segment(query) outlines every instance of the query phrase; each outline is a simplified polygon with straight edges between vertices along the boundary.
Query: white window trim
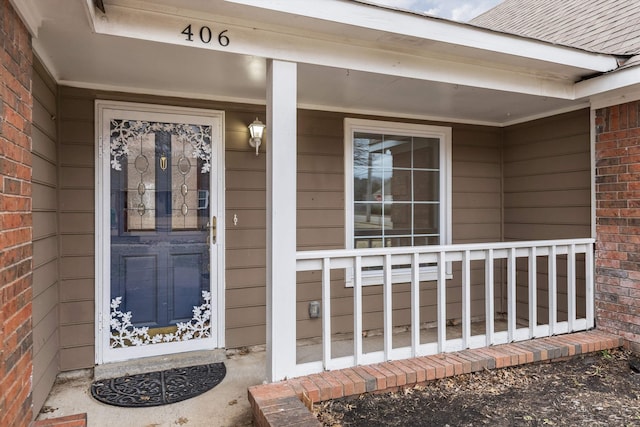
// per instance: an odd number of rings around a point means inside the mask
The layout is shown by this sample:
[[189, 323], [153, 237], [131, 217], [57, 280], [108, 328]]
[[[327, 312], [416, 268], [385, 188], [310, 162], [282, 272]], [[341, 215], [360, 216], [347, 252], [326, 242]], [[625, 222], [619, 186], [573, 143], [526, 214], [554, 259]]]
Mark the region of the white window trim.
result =
[[[345, 249], [354, 249], [354, 200], [353, 175], [354, 171], [353, 160], [353, 133], [358, 132], [363, 132], [423, 137], [440, 139], [440, 184], [439, 225], [441, 245], [448, 245], [452, 243], [452, 128], [449, 127], [362, 119], [344, 118], [345, 199]], [[379, 285], [383, 283], [383, 273], [374, 271], [362, 271], [362, 285]], [[411, 274], [410, 269], [397, 269], [392, 272], [392, 283], [406, 283], [411, 281]], [[421, 267], [420, 272], [420, 281], [437, 280], [437, 271], [435, 267]], [[353, 287], [353, 269], [347, 269], [346, 286]], [[451, 277], [451, 264], [447, 263], [447, 278]]]

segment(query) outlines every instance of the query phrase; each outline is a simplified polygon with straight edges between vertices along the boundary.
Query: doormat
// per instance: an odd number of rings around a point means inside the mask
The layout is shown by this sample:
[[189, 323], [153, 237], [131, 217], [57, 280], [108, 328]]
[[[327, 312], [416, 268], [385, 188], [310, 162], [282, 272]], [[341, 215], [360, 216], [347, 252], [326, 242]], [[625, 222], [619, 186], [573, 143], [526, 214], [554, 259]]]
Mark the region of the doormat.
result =
[[91, 386], [91, 393], [94, 398], [101, 402], [111, 405], [123, 407], [148, 407], [157, 406], [179, 402], [199, 395], [213, 388], [223, 380], [226, 374], [226, 368], [224, 363], [213, 363], [211, 364], [201, 365], [127, 376], [111, 379], [101, 380], [93, 382]]

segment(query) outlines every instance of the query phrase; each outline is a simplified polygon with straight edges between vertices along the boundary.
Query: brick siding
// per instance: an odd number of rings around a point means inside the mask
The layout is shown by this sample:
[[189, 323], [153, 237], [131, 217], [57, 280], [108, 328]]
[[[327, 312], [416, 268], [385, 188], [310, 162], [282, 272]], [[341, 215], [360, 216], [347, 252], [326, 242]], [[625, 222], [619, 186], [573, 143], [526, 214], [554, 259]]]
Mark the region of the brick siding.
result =
[[599, 329], [611, 332], [621, 336], [636, 349], [640, 349], [640, 101], [637, 101], [596, 110], [596, 229], [597, 233], [596, 254], [596, 324]]
[[0, 426], [28, 426], [32, 420], [32, 275], [32, 234], [31, 189], [32, 162], [31, 145], [32, 99], [31, 91], [32, 67], [31, 37], [8, 0], [0, 0], [0, 38], [4, 42], [0, 49], [0, 360]]

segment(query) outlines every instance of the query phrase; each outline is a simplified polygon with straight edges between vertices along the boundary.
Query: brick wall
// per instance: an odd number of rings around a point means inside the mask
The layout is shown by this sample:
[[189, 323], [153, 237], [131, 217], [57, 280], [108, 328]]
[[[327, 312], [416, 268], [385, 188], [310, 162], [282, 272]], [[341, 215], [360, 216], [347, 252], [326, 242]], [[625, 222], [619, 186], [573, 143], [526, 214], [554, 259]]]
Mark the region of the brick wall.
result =
[[32, 419], [31, 396], [32, 384], [32, 242], [31, 187], [31, 129], [32, 109], [31, 86], [32, 60], [31, 37], [10, 4], [8, 0], [0, 0], [0, 39], [4, 42], [0, 49], [0, 426], [28, 426]]
[[640, 350], [640, 101], [604, 108], [596, 111], [596, 228], [597, 232], [596, 255], [596, 325], [600, 329], [615, 333], [625, 338], [634, 347]]

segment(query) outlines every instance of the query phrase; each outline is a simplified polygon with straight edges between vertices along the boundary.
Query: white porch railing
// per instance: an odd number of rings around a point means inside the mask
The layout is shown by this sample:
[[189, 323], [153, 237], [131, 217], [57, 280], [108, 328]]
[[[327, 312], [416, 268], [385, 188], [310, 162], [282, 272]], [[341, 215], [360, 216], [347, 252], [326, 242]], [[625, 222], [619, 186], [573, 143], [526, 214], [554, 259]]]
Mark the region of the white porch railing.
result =
[[[469, 244], [459, 245], [347, 250], [305, 251], [297, 253], [297, 272], [320, 271], [322, 275], [322, 360], [295, 364], [286, 376], [292, 377], [354, 366], [493, 345], [589, 329], [594, 327], [594, 280], [593, 253], [594, 239], [562, 240]], [[353, 355], [332, 358], [331, 269], [340, 269], [353, 276]], [[363, 350], [363, 268], [366, 274], [372, 270], [365, 267], [377, 267], [382, 275], [383, 315], [383, 350], [366, 353]], [[393, 332], [392, 309], [393, 266], [410, 266], [411, 312], [411, 346], [393, 348]], [[424, 280], [425, 263], [432, 271], [437, 288], [437, 341], [426, 343], [420, 343], [420, 280]], [[461, 338], [447, 339], [446, 291], [452, 263], [460, 263], [456, 273], [461, 275], [462, 308], [461, 313]], [[471, 331], [471, 261], [484, 261], [484, 334], [474, 336]], [[517, 259], [527, 259], [528, 313], [528, 326], [518, 325], [516, 314]], [[495, 260], [502, 260], [500, 274], [506, 273], [506, 313], [507, 331], [495, 331]], [[577, 278], [578, 254], [584, 254], [584, 298], [583, 317], [577, 318]], [[566, 314], [566, 321], [558, 321], [558, 278], [566, 274], [567, 307], [560, 307]], [[538, 319], [538, 285], [548, 292], [548, 301], [539, 302], [549, 311], [548, 319]], [[539, 257], [547, 257], [544, 283], [539, 283], [537, 267]], [[566, 254], [566, 271], [558, 271], [558, 257]]]

